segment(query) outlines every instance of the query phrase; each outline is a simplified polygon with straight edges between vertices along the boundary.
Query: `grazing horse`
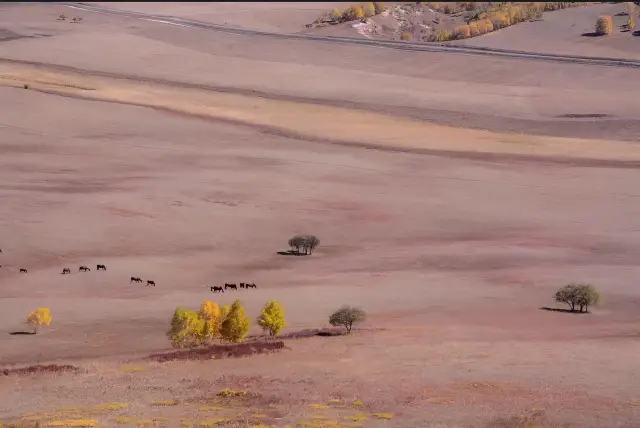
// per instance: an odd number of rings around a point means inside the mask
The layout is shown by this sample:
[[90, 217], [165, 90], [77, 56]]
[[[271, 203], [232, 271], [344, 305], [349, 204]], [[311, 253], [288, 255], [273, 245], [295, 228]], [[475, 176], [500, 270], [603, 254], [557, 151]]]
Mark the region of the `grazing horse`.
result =
[[242, 283], [241, 281], [240, 286], [241, 289], [245, 288], [245, 283]]
[[21, 273], [27, 273], [27, 269], [24, 269], [22, 268], [18, 271]]
[[71, 272], [69, 268], [63, 268], [62, 274], [70, 274]]
[[106, 271], [106, 266], [104, 265], [98, 264], [96, 269], [98, 270], [102, 270]]
[[224, 289], [230, 288], [233, 289], [237, 290], [237, 285], [235, 284], [231, 284], [225, 283]]
[[90, 269], [88, 267], [84, 266], [80, 266], [79, 269], [79, 271], [83, 272], [90, 271]]
[[147, 280], [147, 284], [145, 285], [150, 286], [154, 286], [154, 287], [156, 286], [155, 282], [151, 280]]
[[246, 286], [247, 290], [249, 288], [257, 288], [256, 284], [254, 283], [250, 283], [252, 284], [247, 283]]
[[143, 280], [138, 277], [131, 277], [130, 283], [133, 282], [139, 283], [142, 282], [142, 281]]
[[210, 288], [212, 292], [220, 292], [224, 293], [224, 288], [220, 286], [211, 286]]

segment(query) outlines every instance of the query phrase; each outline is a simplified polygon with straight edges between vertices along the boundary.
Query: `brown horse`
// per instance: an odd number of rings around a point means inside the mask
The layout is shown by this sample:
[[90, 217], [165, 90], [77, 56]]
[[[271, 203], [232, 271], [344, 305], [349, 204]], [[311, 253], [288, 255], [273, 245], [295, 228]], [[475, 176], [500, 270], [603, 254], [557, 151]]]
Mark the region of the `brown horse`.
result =
[[88, 267], [84, 266], [80, 266], [79, 269], [79, 271], [84, 272], [90, 271], [90, 269]]
[[70, 274], [71, 272], [69, 268], [63, 268], [62, 274]]
[[145, 285], [150, 286], [156, 287], [154, 286], [156, 286], [155, 282], [151, 280], [147, 280], [147, 284]]
[[229, 288], [237, 290], [238, 289], [236, 284], [231, 284], [225, 283], [224, 289], [225, 287], [225, 289]]
[[224, 293], [224, 288], [220, 286], [212, 286], [211, 285], [210, 290], [215, 293], [216, 292], [220, 292]]
[[18, 271], [21, 273], [25, 273], [25, 274], [27, 273], [27, 269], [24, 269], [22, 268]]

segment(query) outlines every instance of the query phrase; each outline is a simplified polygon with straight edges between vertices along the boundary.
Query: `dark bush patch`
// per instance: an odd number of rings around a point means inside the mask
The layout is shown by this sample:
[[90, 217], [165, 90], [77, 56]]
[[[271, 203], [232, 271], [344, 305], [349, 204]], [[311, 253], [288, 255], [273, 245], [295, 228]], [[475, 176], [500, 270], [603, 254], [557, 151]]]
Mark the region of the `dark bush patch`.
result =
[[245, 357], [257, 354], [279, 351], [285, 348], [284, 342], [280, 341], [273, 341], [271, 342], [259, 342], [223, 345], [215, 345], [204, 348], [198, 348], [172, 352], [153, 354], [147, 358], [151, 360], [161, 362], [180, 360], [201, 360], [221, 358], [234, 358]]
[[63, 365], [52, 364], [48, 365], [36, 365], [20, 368], [6, 369], [0, 369], [0, 376], [19, 375], [37, 374], [46, 373], [56, 373], [71, 372], [78, 373], [82, 371], [80, 368], [70, 365]]

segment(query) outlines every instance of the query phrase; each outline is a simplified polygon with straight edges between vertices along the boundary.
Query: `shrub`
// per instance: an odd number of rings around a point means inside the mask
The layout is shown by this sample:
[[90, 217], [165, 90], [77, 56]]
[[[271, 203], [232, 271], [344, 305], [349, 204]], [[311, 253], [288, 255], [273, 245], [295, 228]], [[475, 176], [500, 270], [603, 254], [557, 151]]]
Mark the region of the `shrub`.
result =
[[607, 35], [611, 33], [612, 29], [612, 16], [599, 16], [596, 21], [595, 32], [598, 35]]
[[226, 318], [223, 322], [221, 328], [221, 336], [223, 340], [235, 343], [241, 342], [247, 334], [250, 327], [250, 320], [246, 315], [240, 301], [236, 299], [231, 306], [230, 310]]
[[495, 12], [491, 18], [491, 19], [494, 29], [499, 29], [510, 25], [510, 23], [509, 18], [507, 14], [503, 12]]
[[470, 26], [468, 25], [461, 25], [457, 27], [456, 27], [453, 32], [453, 38], [456, 39], [463, 39], [471, 37], [471, 33]]
[[332, 314], [329, 318], [329, 323], [334, 326], [344, 326], [349, 334], [350, 333], [353, 325], [362, 322], [366, 319], [366, 314], [362, 309], [348, 306], [343, 306]]
[[341, 18], [343, 13], [339, 8], [334, 8], [331, 13], [331, 19], [334, 21], [340, 21]]
[[371, 2], [367, 2], [362, 4], [362, 8], [364, 17], [370, 17], [375, 15], [376, 14], [376, 10], [374, 4]]
[[412, 38], [412, 33], [406, 31], [401, 34], [401, 40], [406, 41], [410, 41]]
[[635, 28], [635, 25], [632, 14], [629, 14], [626, 24], [627, 29], [632, 30], [636, 29]]
[[521, 10], [519, 6], [509, 6], [506, 11], [507, 15], [509, 19], [509, 25], [512, 25], [523, 21], [523, 18]]
[[480, 30], [481, 26], [478, 22], [473, 22], [468, 25], [470, 30], [470, 36], [472, 37], [476, 37], [482, 34]]
[[373, 2], [374, 7], [376, 15], [381, 13], [385, 10], [385, 6], [384, 2]]
[[166, 334], [174, 348], [195, 347], [202, 343], [202, 335], [204, 328], [204, 322], [199, 316], [197, 312], [183, 309], [178, 306], [175, 311], [171, 321], [171, 326], [169, 330]]
[[555, 293], [554, 298], [556, 301], [566, 303], [569, 305], [571, 311], [575, 311], [577, 306], [579, 308], [579, 312], [588, 312], [589, 306], [598, 304], [600, 300], [600, 296], [596, 289], [592, 285], [586, 284], [573, 284], [573, 283], [565, 286]]
[[220, 309], [216, 303], [211, 301], [204, 301], [201, 305], [199, 315], [203, 322], [203, 329], [201, 333], [201, 339], [202, 343], [210, 343], [215, 338], [219, 336], [221, 324], [221, 313]]
[[261, 313], [257, 320], [258, 325], [265, 331], [269, 332], [270, 336], [276, 336], [285, 325], [284, 310], [276, 300], [272, 300], [267, 302], [262, 309]]
[[433, 37], [433, 41], [441, 42], [451, 40], [452, 36], [450, 32], [446, 30], [438, 30]]
[[27, 320], [27, 324], [31, 326], [36, 334], [38, 328], [44, 326], [49, 326], [51, 322], [50, 310], [47, 308], [38, 308], [28, 314]]

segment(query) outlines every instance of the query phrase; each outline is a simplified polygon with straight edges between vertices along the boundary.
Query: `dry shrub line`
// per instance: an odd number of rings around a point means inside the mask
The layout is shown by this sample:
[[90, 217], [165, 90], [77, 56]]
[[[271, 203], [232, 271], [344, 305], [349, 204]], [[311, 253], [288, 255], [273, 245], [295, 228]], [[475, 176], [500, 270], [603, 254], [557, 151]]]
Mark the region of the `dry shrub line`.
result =
[[47, 365], [34, 365], [26, 367], [21, 368], [5, 369], [0, 370], [0, 376], [21, 375], [35, 374], [46, 373], [62, 373], [66, 372], [75, 373], [80, 373], [84, 371], [78, 367], [70, 365], [64, 365], [51, 364]]
[[269, 342], [261, 342], [223, 345], [213, 345], [206, 348], [200, 348], [177, 351], [166, 353], [159, 353], [150, 355], [147, 359], [152, 361], [163, 362], [182, 360], [202, 360], [222, 358], [235, 358], [246, 357], [257, 354], [261, 354], [280, 351], [287, 348], [283, 341], [273, 341]]

